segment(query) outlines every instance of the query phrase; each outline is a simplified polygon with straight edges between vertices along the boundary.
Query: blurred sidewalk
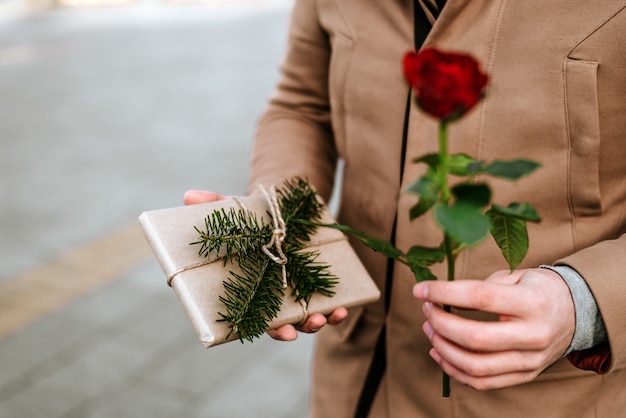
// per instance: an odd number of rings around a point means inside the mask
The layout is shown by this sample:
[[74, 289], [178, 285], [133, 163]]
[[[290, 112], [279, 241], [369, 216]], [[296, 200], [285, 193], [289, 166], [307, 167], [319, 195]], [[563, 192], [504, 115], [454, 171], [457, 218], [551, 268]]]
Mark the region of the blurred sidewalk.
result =
[[231, 195], [245, 191], [250, 140], [256, 121], [277, 78], [277, 66], [281, 58], [290, 3], [278, 0], [227, 2], [136, 2], [123, 6], [22, 8], [11, 0], [0, 1], [0, 418], [169, 417], [300, 417], [306, 415], [312, 338], [302, 335], [296, 343], [279, 343], [265, 337], [253, 344], [230, 343], [206, 350], [202, 347], [140, 233], [136, 219], [142, 211], [180, 205], [185, 189], [204, 188]]

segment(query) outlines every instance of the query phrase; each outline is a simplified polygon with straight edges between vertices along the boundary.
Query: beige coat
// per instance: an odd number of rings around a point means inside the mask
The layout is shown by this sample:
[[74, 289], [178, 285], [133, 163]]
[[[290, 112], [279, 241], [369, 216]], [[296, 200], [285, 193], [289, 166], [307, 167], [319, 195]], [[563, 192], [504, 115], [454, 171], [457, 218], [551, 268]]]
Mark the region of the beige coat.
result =
[[[479, 159], [526, 157], [543, 163], [542, 169], [515, 183], [489, 179], [497, 204], [528, 200], [543, 216], [540, 225], [530, 225], [530, 250], [522, 267], [531, 267], [563, 260], [583, 275], [595, 296], [607, 326], [613, 361], [610, 373], [602, 376], [576, 369], [562, 359], [531, 383], [501, 390], [480, 392], [452, 381], [452, 399], [441, 399], [441, 370], [427, 355], [430, 345], [420, 328], [424, 320], [420, 304], [412, 297], [413, 275], [400, 265], [395, 270], [389, 315], [384, 319], [382, 302], [352, 310], [348, 319], [339, 326], [323, 328], [318, 337], [313, 368], [312, 417], [351, 417], [373, 353], [373, 345], [384, 321], [387, 325], [387, 371], [372, 417], [413, 417], [626, 417], [626, 276], [626, 157], [626, 0], [449, 0], [425, 44], [473, 54], [491, 75], [487, 98], [465, 118], [450, 127], [451, 152], [465, 152]], [[397, 244], [405, 249], [414, 244], [437, 245], [442, 238], [429, 215], [409, 223], [407, 210], [416, 200], [400, 190], [419, 176], [424, 168], [411, 162], [411, 157], [436, 150], [436, 122], [414, 108], [411, 114], [406, 166], [400, 168], [402, 128], [407, 89], [401, 74], [400, 58], [412, 47], [412, 0], [296, 0], [281, 81], [258, 127], [253, 154], [251, 184], [274, 183], [293, 175], [306, 176], [327, 198], [331, 191], [337, 157], [346, 161], [339, 221], [383, 238], [390, 238], [394, 215], [398, 213]], [[457, 278], [479, 279], [507, 266], [490, 238], [459, 257]], [[385, 289], [385, 259], [362, 246], [354, 244], [381, 289]], [[404, 171], [404, 184], [399, 184], [400, 169]], [[440, 267], [438, 277], [446, 276]]]

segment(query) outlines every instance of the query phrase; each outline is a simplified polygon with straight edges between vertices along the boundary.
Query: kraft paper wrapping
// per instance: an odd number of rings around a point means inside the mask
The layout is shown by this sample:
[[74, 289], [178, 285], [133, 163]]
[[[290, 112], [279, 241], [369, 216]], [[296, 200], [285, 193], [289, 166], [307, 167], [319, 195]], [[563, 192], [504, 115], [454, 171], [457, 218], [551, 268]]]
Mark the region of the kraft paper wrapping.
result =
[[[236, 271], [237, 267], [230, 263], [224, 264], [223, 259], [208, 260], [198, 254], [199, 246], [189, 244], [197, 240], [198, 234], [193, 227], [204, 228], [205, 218], [215, 210], [244, 207], [254, 212], [267, 223], [272, 223], [267, 213], [268, 205], [263, 196], [258, 195], [203, 204], [150, 211], [140, 214], [139, 221], [145, 236], [177, 297], [205, 348], [239, 338], [233, 333], [227, 339], [230, 329], [227, 323], [217, 321], [220, 317], [217, 312], [225, 312], [225, 307], [218, 298], [224, 294], [223, 281], [228, 280], [230, 270]], [[291, 288], [285, 289], [285, 299], [278, 317], [270, 323], [270, 330], [282, 325], [301, 323], [309, 312], [327, 314], [339, 307], [352, 307], [372, 302], [380, 298], [380, 292], [358, 258], [342, 232], [331, 228], [319, 227], [306, 250], [319, 251], [318, 262], [329, 264], [331, 273], [339, 279], [334, 288], [335, 295], [331, 297], [316, 294], [312, 296], [306, 313], [300, 303], [293, 298]], [[334, 222], [326, 210], [322, 223]]]

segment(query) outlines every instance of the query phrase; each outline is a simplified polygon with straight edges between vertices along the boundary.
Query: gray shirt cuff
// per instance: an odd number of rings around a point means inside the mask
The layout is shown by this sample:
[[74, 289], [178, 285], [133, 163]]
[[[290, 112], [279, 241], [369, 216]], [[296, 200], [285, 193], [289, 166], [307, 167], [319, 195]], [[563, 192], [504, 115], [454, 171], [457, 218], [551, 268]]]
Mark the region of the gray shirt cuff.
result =
[[607, 335], [606, 328], [594, 297], [582, 276], [576, 271], [570, 267], [565, 265], [555, 266], [550, 266], [542, 265], [541, 268], [549, 269], [559, 274], [568, 286], [572, 297], [575, 309], [575, 319], [576, 325], [573, 338], [569, 346], [563, 355], [564, 356], [574, 351], [579, 351], [588, 349], [608, 340]]

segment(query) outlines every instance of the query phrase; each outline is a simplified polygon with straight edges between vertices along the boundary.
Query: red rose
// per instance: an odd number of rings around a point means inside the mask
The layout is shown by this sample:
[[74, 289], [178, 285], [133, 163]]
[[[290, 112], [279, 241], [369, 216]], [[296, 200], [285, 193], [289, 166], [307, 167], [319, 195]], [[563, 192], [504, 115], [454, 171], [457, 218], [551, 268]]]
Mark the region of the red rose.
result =
[[478, 62], [469, 55], [455, 53], [443, 52], [433, 48], [422, 49], [419, 53], [413, 52], [406, 53], [403, 62], [404, 76], [416, 95], [417, 102], [421, 109], [440, 120], [445, 121], [456, 120], [468, 111], [482, 98], [484, 89], [489, 77], [480, 70]]

